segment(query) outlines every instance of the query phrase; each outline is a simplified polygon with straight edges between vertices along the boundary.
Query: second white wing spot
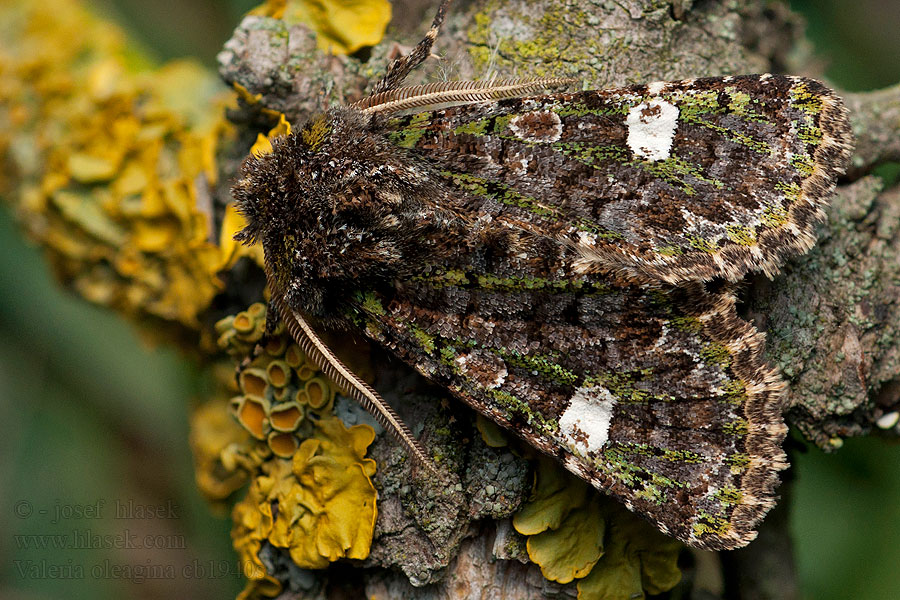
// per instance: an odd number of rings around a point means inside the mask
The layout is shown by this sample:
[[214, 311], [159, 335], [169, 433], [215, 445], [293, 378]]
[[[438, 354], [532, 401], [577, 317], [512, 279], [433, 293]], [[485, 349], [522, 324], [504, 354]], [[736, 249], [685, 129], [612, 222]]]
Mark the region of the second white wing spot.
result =
[[600, 450], [608, 440], [609, 431], [616, 400], [609, 390], [601, 386], [593, 385], [578, 388], [570, 399], [569, 405], [559, 420], [559, 429], [564, 440], [573, 448], [584, 454]]
[[633, 107], [629, 112], [626, 121], [628, 130], [627, 143], [629, 147], [636, 156], [653, 161], [664, 160], [670, 156], [679, 114], [679, 109], [669, 102], [657, 97]]

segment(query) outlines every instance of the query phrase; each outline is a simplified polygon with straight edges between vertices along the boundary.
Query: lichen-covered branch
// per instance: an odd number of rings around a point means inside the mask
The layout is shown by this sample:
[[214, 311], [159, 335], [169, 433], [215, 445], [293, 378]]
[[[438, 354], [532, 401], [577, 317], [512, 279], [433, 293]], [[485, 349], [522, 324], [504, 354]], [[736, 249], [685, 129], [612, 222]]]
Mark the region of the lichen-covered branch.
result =
[[[663, 3], [653, 6], [635, 2], [596, 3], [572, 1], [525, 2], [492, 0], [459, 7], [449, 18], [438, 46], [447, 58], [433, 61], [411, 81], [519, 76], [578, 76], [588, 89], [654, 80], [673, 80], [705, 75], [769, 71], [788, 67], [789, 51], [800, 35], [796, 20], [788, 13], [762, 3], [708, 4], [695, 9]], [[792, 418], [813, 441], [832, 447], [842, 435], [862, 433], [897, 401], [883, 396], [878, 408], [872, 400], [883, 384], [896, 377], [897, 302], [896, 245], [891, 241], [897, 217], [891, 193], [878, 197], [877, 180], [868, 178], [840, 190], [823, 245], [787, 267], [791, 277], [756, 281], [748, 291], [748, 312], [760, 328], [770, 330], [769, 354], [791, 380]], [[498, 475], [474, 478], [449, 510], [424, 529], [409, 516], [423, 500], [403, 494], [402, 469], [395, 472], [396, 454], [384, 441], [376, 441], [373, 452], [382, 468], [378, 478], [383, 487], [384, 529], [378, 530], [369, 563], [402, 568], [404, 575], [384, 572], [370, 580], [368, 592], [388, 597], [421, 597], [422, 591], [408, 586], [406, 577], [419, 584], [434, 580], [427, 597], [451, 597], [452, 582], [475, 577], [486, 587], [501, 578], [506, 562], [472, 572], [466, 549], [485, 548], [487, 543], [458, 545], [467, 520], [464, 508], [480, 485], [488, 488]], [[240, 83], [300, 120], [329, 104], [323, 99], [284, 102], [277, 89], [242, 75], [235, 65], [246, 59], [268, 71], [279, 68], [277, 43], [269, 44], [260, 32], [271, 25], [247, 20], [241, 27], [256, 36], [254, 55], [231, 61], [247, 50], [235, 43], [222, 71], [227, 80]], [[877, 161], [890, 159], [890, 132], [871, 117], [888, 115], [891, 108], [889, 94], [850, 97], [864, 153], [855, 162], [854, 178]], [[340, 90], [336, 99], [356, 98], [363, 93], [361, 72], [345, 60], [341, 69], [328, 71], [320, 58], [296, 73], [290, 88], [303, 90], [307, 80], [335, 77], [326, 90]], [[753, 554], [757, 563], [791, 562], [782, 541], [769, 547], [764, 540], [774, 538], [764, 532]], [[426, 422], [426, 432], [437, 419], [420, 406], [404, 413], [413, 422]], [[386, 51], [377, 47], [364, 73], [370, 81]], [[482, 462], [453, 451], [447, 447], [463, 472]], [[838, 373], [824, 373], [843, 350], [847, 367]], [[517, 597], [541, 597], [547, 590], [536, 584], [528, 592], [518, 588]], [[780, 584], [793, 586], [789, 569]], [[381, 389], [392, 389], [391, 381], [381, 381]], [[408, 402], [397, 396], [402, 413]], [[812, 288], [797, 289], [802, 281]]]
[[875, 166], [882, 163], [900, 161], [900, 84], [881, 90], [862, 93], [848, 93], [843, 96], [851, 114], [856, 143], [855, 153], [848, 176], [854, 179], [868, 172]]
[[[343, 569], [360, 569], [345, 588], [372, 598], [450, 598], [493, 590], [508, 597], [531, 598], [657, 593], [675, 586], [677, 548], [640, 528], [631, 515], [542, 466], [534, 483], [526, 448], [510, 441], [406, 368], [351, 347], [348, 362], [389, 400], [457, 480], [450, 485], [413, 471], [403, 451], [385, 434], [372, 439], [369, 419], [351, 404], [335, 399], [286, 339], [253, 358], [234, 384], [195, 414], [194, 445], [201, 488], [221, 502], [250, 479], [252, 492], [236, 506], [235, 545], [253, 567], [249, 592], [326, 597], [326, 580], [341, 581]], [[6, 175], [0, 184], [27, 232], [45, 247], [62, 280], [87, 298], [126, 314], [161, 337], [176, 338], [207, 359], [215, 355], [213, 337], [234, 354], [248, 355], [261, 334], [261, 308], [211, 324], [261, 298], [261, 272], [230, 241], [236, 215], [226, 207], [238, 164], [259, 133], [288, 131], [280, 112], [296, 127], [317, 111], [361, 98], [399, 48], [393, 40], [374, 47], [369, 61], [323, 53], [313, 31], [262, 11], [245, 18], [219, 57], [221, 77], [236, 89], [241, 102], [223, 118], [221, 88], [183, 64], [140, 76], [128, 67], [121, 38], [108, 34], [69, 0], [51, 0], [58, 18], [40, 21], [58, 45], [41, 45], [33, 30], [21, 26], [2, 52], [4, 136], [1, 140]], [[839, 188], [815, 249], [789, 263], [776, 279], [754, 278], [743, 290], [745, 316], [768, 335], [767, 354], [789, 381], [789, 421], [821, 447], [837, 448], [842, 438], [878, 429], [896, 437], [900, 386], [900, 187], [887, 188], [870, 170], [882, 162], [900, 160], [900, 87], [864, 94], [846, 94], [859, 144], [850, 174]], [[765, 1], [716, 3], [565, 0], [482, 0], [456, 5], [435, 48], [446, 58], [429, 60], [409, 81], [524, 76], [576, 76], [585, 88], [775, 70], [805, 71], [806, 65], [791, 51], [801, 35], [794, 15]], [[790, 568], [765, 572], [764, 564], [790, 564], [783, 523], [770, 518], [747, 559], [735, 559], [742, 573], [763, 573], [789, 590], [795, 585]], [[270, 507], [322, 505], [295, 528]], [[292, 399], [274, 412], [262, 389]], [[405, 46], [418, 41], [419, 32], [395, 32]], [[338, 348], [355, 342], [343, 334], [331, 344]], [[10, 12], [10, 18], [27, 19], [25, 8]], [[339, 559], [356, 561], [312, 572]], [[370, 548], [356, 533], [373, 532]], [[312, 485], [324, 472], [330, 485]]]

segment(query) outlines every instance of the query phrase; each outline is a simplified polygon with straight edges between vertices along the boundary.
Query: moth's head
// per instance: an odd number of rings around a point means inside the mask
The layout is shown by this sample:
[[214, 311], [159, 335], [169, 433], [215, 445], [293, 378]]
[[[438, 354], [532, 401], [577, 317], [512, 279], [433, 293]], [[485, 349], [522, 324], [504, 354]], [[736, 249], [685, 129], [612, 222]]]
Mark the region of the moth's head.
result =
[[410, 229], [428, 220], [418, 199], [435, 195], [414, 187], [422, 185], [423, 175], [401, 163], [398, 150], [373, 134], [371, 117], [350, 109], [333, 109], [321, 117], [314, 118], [293, 135], [274, 139], [270, 153], [248, 157], [242, 166], [241, 177], [231, 191], [247, 224], [234, 238], [245, 243], [262, 242], [269, 277], [295, 310], [321, 317], [359, 286], [374, 285], [395, 274], [412, 247], [418, 248], [420, 236]]
[[330, 122], [324, 114], [310, 120], [297, 134], [275, 138], [270, 152], [249, 155], [241, 167], [241, 176], [232, 189], [238, 210], [246, 220], [246, 226], [234, 236], [236, 240], [249, 244], [265, 240], [268, 234], [282, 229], [313, 209], [309, 204], [315, 197], [320, 196], [325, 183], [322, 176], [322, 158], [320, 150], [330, 136]]

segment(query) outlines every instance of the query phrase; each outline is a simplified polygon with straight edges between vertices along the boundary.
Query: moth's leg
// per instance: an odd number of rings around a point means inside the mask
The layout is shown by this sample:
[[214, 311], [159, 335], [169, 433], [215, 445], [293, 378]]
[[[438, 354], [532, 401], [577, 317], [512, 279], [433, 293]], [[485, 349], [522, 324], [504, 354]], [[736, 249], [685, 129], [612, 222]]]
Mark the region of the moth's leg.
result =
[[433, 21], [431, 27], [426, 35], [410, 53], [393, 61], [388, 67], [384, 76], [370, 93], [374, 94], [394, 89], [400, 86], [411, 71], [425, 60], [430, 54], [433, 45], [444, 19], [447, 10], [451, 0], [442, 0]]
[[264, 334], [260, 341], [263, 346], [262, 341], [267, 341], [274, 333], [281, 321], [279, 310], [276, 302], [269, 302], [267, 307], [265, 327]]

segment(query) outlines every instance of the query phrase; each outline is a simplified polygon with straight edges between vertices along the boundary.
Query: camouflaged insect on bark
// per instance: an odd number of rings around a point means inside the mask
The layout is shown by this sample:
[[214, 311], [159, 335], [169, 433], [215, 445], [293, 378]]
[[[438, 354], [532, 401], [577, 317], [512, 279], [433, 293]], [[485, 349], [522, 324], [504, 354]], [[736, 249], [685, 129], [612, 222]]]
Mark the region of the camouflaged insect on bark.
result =
[[740, 547], [755, 537], [755, 526], [774, 502], [778, 473], [784, 466], [783, 380], [762, 359], [763, 336], [736, 315], [731, 284], [749, 271], [775, 274], [785, 257], [808, 251], [836, 178], [847, 165], [851, 141], [844, 105], [831, 92], [810, 79], [766, 75], [703, 79], [616, 89], [465, 102], [458, 106], [383, 115], [352, 107], [334, 108], [307, 123], [297, 134], [275, 141], [272, 154], [248, 160], [234, 192], [249, 223], [241, 237], [262, 240], [274, 292], [283, 312], [333, 325], [355, 326], [457, 396], [655, 523], [660, 529], [696, 547], [716, 549]]

